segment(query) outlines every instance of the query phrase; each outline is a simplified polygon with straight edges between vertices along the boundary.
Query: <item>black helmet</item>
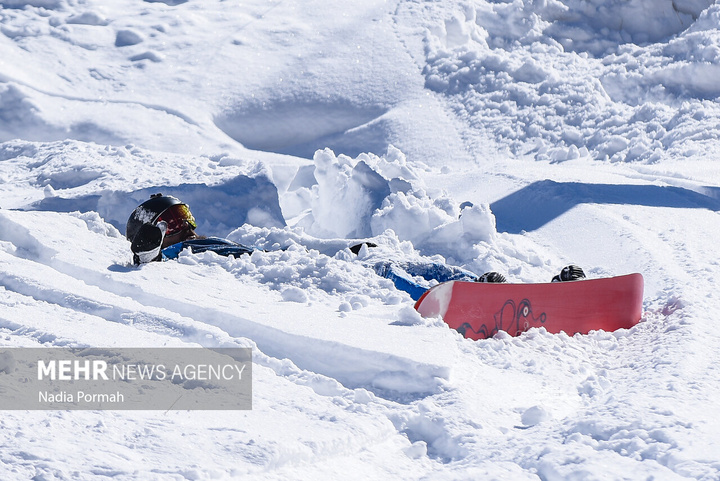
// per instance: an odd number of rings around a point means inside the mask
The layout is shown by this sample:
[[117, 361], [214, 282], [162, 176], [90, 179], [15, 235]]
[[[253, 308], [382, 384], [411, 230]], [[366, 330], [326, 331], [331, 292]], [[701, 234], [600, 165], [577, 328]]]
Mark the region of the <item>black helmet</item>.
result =
[[129, 241], [133, 241], [141, 226], [145, 224], [154, 224], [165, 210], [175, 205], [183, 204], [180, 200], [172, 196], [167, 196], [160, 193], [151, 195], [151, 198], [143, 203], [134, 210], [127, 221], [126, 228], [126, 237]]

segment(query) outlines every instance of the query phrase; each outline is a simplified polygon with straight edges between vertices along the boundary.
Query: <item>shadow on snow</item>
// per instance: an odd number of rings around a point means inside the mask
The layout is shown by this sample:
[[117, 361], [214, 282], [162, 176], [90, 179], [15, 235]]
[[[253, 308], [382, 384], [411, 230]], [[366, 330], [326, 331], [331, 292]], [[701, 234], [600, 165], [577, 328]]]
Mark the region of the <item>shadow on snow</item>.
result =
[[659, 207], [708, 209], [714, 211], [720, 211], [720, 189], [706, 188], [705, 195], [685, 188], [668, 186], [640, 185], [593, 184], [581, 183], [560, 183], [549, 180], [543, 180], [531, 184], [491, 204], [490, 207], [496, 218], [498, 232], [517, 233], [536, 230], [578, 205], [587, 203], [652, 206]]
[[277, 190], [270, 180], [263, 176], [251, 177], [240, 175], [224, 183], [210, 186], [205, 184], [183, 184], [175, 186], [158, 186], [140, 189], [132, 192], [108, 191], [72, 198], [48, 197], [27, 208], [29, 210], [64, 212], [78, 211], [83, 212], [95, 211], [124, 234], [127, 220], [134, 209], [152, 195], [159, 192], [177, 197], [189, 205], [198, 223], [198, 232], [205, 235], [223, 236], [247, 222], [257, 225], [283, 227], [285, 223], [279, 204]]

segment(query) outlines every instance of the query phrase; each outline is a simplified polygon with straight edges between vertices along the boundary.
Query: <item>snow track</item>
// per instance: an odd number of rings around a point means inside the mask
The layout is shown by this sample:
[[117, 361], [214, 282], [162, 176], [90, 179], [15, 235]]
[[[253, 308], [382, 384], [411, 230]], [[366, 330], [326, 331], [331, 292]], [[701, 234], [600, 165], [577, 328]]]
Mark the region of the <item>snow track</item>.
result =
[[[410, 357], [398, 356], [389, 342], [383, 341], [372, 347], [352, 343], [360, 321], [366, 326], [370, 319], [347, 319], [338, 330], [337, 322], [323, 322], [321, 318], [335, 315], [323, 307], [314, 308], [305, 326], [288, 325], [287, 320], [296, 317], [297, 303], [282, 302], [279, 292], [245, 283], [219, 267], [218, 261], [227, 261], [210, 254], [211, 263], [194, 268], [190, 265], [167, 264], [151, 270], [116, 264], [103, 274], [90, 256], [85, 262], [69, 262], [75, 256], [68, 241], [59, 237], [39, 241], [40, 234], [32, 232], [33, 225], [62, 222], [56, 213], [4, 213], [5, 230], [16, 234], [1, 236], [1, 240], [22, 239], [20, 245], [11, 244], [7, 249], [25, 258], [12, 262], [7, 252], [0, 253], [4, 258], [4, 274], [0, 282], [5, 289], [64, 310], [77, 311], [78, 315], [163, 333], [184, 342], [198, 343], [206, 347], [220, 347], [213, 341], [219, 334], [247, 345], [250, 339], [271, 356], [291, 359], [298, 365], [338, 379], [347, 386], [386, 389], [390, 391], [431, 392], [438, 388], [438, 379], [448, 378], [448, 361], [437, 365], [414, 361], [410, 350], [404, 350]], [[83, 238], [88, 249], [92, 253], [92, 244], [101, 241], [80, 222], [74, 239]], [[376, 323], [376, 327], [390, 336], [401, 328]], [[267, 300], [259, 304], [255, 299], [275, 298], [276, 307], [266, 310]], [[75, 342], [85, 345], [97, 345], [98, 338], [85, 340], [80, 335]], [[208, 268], [215, 271], [210, 284], [204, 279]], [[125, 241], [117, 239], [118, 248], [125, 248]], [[146, 282], [144, 289], [139, 286], [140, 278]], [[312, 345], [312, 355], [305, 346]]]
[[[697, 434], [714, 432], [718, 426], [713, 417], [702, 414], [706, 400], [720, 395], [716, 379], [720, 357], [715, 349], [708, 348], [720, 340], [714, 328], [713, 308], [718, 298], [717, 292], [707, 290], [708, 282], [712, 285], [720, 272], [716, 261], [712, 260], [713, 240], [720, 232], [720, 216], [715, 212], [703, 209], [587, 205], [575, 208], [532, 234], [535, 239], [555, 239], [554, 247], [574, 261], [589, 267], [593, 259], [601, 258], [620, 271], [638, 271], [644, 273], [646, 280], [646, 313], [644, 321], [631, 331], [631, 336], [623, 337], [592, 353], [594, 373], [588, 377], [586, 405], [578, 419], [566, 424], [568, 439], [623, 458], [630, 467], [632, 458], [652, 461], [663, 468], [658, 470], [658, 477], [666, 469], [682, 477], [713, 479], [718, 476], [718, 465], [706, 452], [718, 450], [714, 442], [701, 448], [696, 455], [681, 449]], [[570, 473], [564, 469], [558, 469], [559, 453], [550, 454], [553, 475], [562, 478]], [[573, 227], [588, 224], [595, 226], [592, 233]], [[582, 252], [573, 247], [583, 245]], [[614, 422], [607, 416], [612, 411]]]
[[[355, 378], [343, 379], [348, 384], [373, 383], [364, 377], [393, 377], [393, 369], [401, 375], [416, 372], [419, 379], [414, 384], [424, 390], [437, 381], [422, 380], [423, 376], [433, 379], [438, 367], [421, 365], [394, 355], [383, 355], [318, 339], [300, 338], [218, 310], [200, 308], [178, 298], [143, 292], [130, 281], [118, 281], [112, 276], [146, 275], [139, 269], [116, 264], [104, 273], [90, 268], [97, 251], [92, 246], [113, 244], [114, 240], [87, 230], [84, 222], [68, 224], [61, 219], [68, 214], [4, 212], [0, 257], [0, 289], [4, 308], [0, 316], [0, 332], [5, 343], [18, 346], [51, 345], [61, 347], [106, 346], [127, 347], [130, 338], [133, 346], [159, 346], [254, 347], [255, 388], [261, 391], [254, 398], [254, 408], [266, 410], [271, 416], [263, 420], [254, 415], [251, 423], [272, 431], [279, 421], [286, 427], [289, 439], [299, 433], [294, 430], [311, 422], [327, 434], [297, 443], [255, 440], [248, 435], [248, 414], [218, 414], [208, 419], [200, 412], [196, 419], [204, 419], [202, 432], [185, 426], [199, 443], [215, 443], [221, 437], [232, 436], [228, 449], [236, 445], [242, 461], [236, 468], [238, 474], [268, 469], [282, 471], [285, 466], [306, 462], [358, 456], [358, 450], [373, 450], [373, 445], [408, 445], [388, 420], [368, 413], [362, 408], [375, 397], [363, 389], [349, 390], [331, 377], [299, 369], [286, 357], [308, 357], [303, 351], [309, 349], [317, 356], [332, 362], [325, 368], [353, 366]], [[36, 429], [35, 422], [43, 423], [55, 433], [56, 441], [71, 443], [61, 433], [68, 430], [67, 423], [97, 423], [87, 436], [97, 442], [129, 420], [146, 426], [137, 433], [144, 441], [127, 431], [117, 447], [115, 460], [95, 461], [92, 454], [83, 462], [94, 462], [96, 475], [109, 475], [132, 479], [146, 479], [151, 473], [120, 468], [125, 449], [139, 448], [166, 451], [171, 446], [178, 450], [177, 441], [161, 433], [170, 425], [187, 422], [173, 414], [167, 419], [156, 420], [141, 414], [120, 414], [101, 420], [93, 413], [71, 413], [68, 420], [60, 413], [33, 413], [28, 416], [28, 423], [21, 427], [8, 418], [3, 421], [4, 432], [21, 439]], [[13, 466], [16, 473], [54, 473], [59, 477], [69, 476], [57, 459], [36, 453], [31, 456], [20, 448], [3, 459], [4, 466]], [[36, 229], [58, 221], [79, 228], [69, 237], [90, 241], [83, 250], [89, 257], [83, 262], [71, 264], [49, 246], [61, 247], [69, 241], [64, 237], [38, 239], [52, 230]], [[212, 476], [213, 470], [203, 460], [196, 466], [181, 468], [168, 465], [164, 473]], [[267, 356], [247, 336], [259, 339], [276, 339], [278, 343], [267, 347], [286, 353], [285, 359]], [[318, 410], [303, 408], [299, 413], [295, 407], [309, 395], [320, 396], [314, 403]], [[267, 394], [282, 389], [287, 395], [286, 399], [262, 394], [263, 388]], [[124, 239], [116, 239], [122, 250], [126, 247]], [[261, 288], [263, 295], [279, 295]], [[401, 385], [412, 386], [414, 382], [406, 380]], [[186, 273], [185, 280], [192, 280], [194, 275]], [[215, 428], [219, 434], [207, 437]], [[200, 320], [181, 313], [195, 314]]]

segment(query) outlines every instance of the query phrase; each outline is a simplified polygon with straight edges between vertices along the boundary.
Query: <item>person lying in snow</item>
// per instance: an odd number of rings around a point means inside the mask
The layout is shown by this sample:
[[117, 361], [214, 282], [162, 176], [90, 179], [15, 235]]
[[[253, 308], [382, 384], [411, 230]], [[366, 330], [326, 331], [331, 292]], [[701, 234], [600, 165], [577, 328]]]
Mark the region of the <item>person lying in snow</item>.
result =
[[160, 194], [153, 194], [150, 199], [136, 208], [129, 217], [126, 228], [126, 237], [131, 243], [131, 250], [133, 254], [133, 262], [137, 265], [149, 262], [177, 258], [181, 251], [189, 248], [193, 253], [212, 251], [221, 255], [237, 257], [244, 254], [252, 253], [255, 249], [217, 237], [198, 236], [195, 231], [197, 224], [187, 204], [174, 197]]
[[[155, 194], [131, 213], [126, 225], [126, 237], [131, 243], [133, 262], [137, 265], [155, 261], [162, 261], [177, 258], [182, 250], [189, 249], [194, 253], [211, 251], [221, 255], [237, 257], [246, 254], [250, 254], [257, 249], [221, 238], [199, 236], [195, 231], [197, 223], [187, 204], [172, 196]], [[395, 287], [408, 293], [416, 301], [435, 281], [442, 282], [453, 280], [474, 280], [478, 277], [465, 270], [436, 262], [397, 262], [377, 260], [367, 264], [379, 275], [392, 281]], [[370, 248], [378, 246], [369, 241], [363, 241], [349, 247], [352, 252], [358, 255], [363, 247]]]
[[[194, 253], [211, 251], [220, 255], [236, 257], [251, 253], [257, 249], [216, 237], [198, 236], [195, 231], [197, 224], [187, 204], [172, 196], [153, 194], [150, 199], [136, 208], [129, 217], [126, 228], [126, 238], [130, 241], [133, 254], [133, 262], [137, 265], [150, 262], [177, 258], [182, 250], [189, 249]], [[418, 300], [431, 284], [455, 280], [498, 283], [506, 281], [504, 276], [496, 272], [488, 272], [479, 277], [469, 271], [437, 262], [407, 262], [377, 261], [369, 265], [377, 274], [392, 281], [397, 289], [407, 292], [413, 300]], [[577, 280], [585, 277], [582, 269], [576, 266], [568, 266], [562, 270], [561, 274], [553, 278], [553, 282], [560, 281]], [[378, 247], [368, 240], [349, 247], [357, 256], [363, 247], [369, 248]]]

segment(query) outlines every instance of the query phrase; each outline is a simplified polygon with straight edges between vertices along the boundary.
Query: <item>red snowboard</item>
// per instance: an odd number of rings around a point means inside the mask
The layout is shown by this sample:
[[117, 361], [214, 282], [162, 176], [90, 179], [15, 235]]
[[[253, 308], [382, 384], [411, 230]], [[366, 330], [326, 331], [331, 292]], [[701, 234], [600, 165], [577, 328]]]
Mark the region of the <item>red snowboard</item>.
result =
[[424, 317], [442, 317], [447, 324], [471, 339], [486, 339], [501, 330], [515, 336], [533, 327], [544, 327], [551, 333], [565, 332], [570, 335], [577, 333], [585, 334], [592, 330], [613, 331], [622, 328], [629, 328], [638, 323], [642, 315], [643, 288], [644, 284], [642, 275], [637, 273], [618, 277], [538, 284], [500, 284], [452, 281], [440, 284], [427, 291], [415, 304], [415, 309]]

